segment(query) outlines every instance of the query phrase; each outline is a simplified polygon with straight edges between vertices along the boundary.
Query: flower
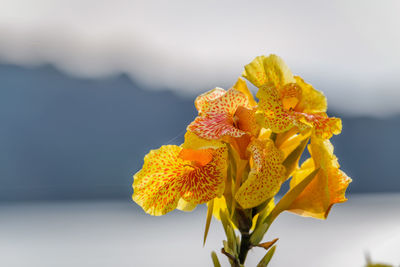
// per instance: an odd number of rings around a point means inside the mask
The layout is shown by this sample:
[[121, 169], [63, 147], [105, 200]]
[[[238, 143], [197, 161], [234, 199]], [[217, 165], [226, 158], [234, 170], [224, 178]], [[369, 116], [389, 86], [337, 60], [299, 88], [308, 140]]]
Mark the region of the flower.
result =
[[334, 134], [339, 134], [341, 131], [341, 120], [337, 118], [329, 118], [326, 114], [327, 104], [325, 96], [320, 92], [316, 90], [309, 84], [305, 83], [302, 78], [293, 75], [282, 59], [275, 55], [270, 55], [269, 57], [261, 56], [257, 57], [249, 64], [245, 66], [245, 70], [242, 75], [260, 89], [256, 96], [260, 99], [256, 117], [261, 125], [266, 128], [270, 128], [274, 133], [282, 133], [296, 126], [301, 131], [306, 129], [312, 127], [315, 135], [323, 138], [328, 139]]
[[133, 186], [134, 192], [131, 198], [148, 213], [152, 215], [163, 215], [177, 208], [184, 210], [192, 210], [198, 204], [202, 204], [222, 195], [224, 191], [227, 168], [227, 149], [224, 144], [216, 142], [209, 142], [199, 139], [188, 132], [185, 142], [182, 146], [169, 145], [163, 146], [159, 149], [150, 151], [144, 158], [144, 164], [142, 169], [134, 175], [134, 181]]
[[332, 206], [337, 203], [341, 203], [346, 201], [345, 192], [351, 180], [344, 172], [339, 169], [340, 166], [336, 157], [333, 153], [333, 147], [329, 140], [314, 138], [309, 146], [309, 150], [311, 157], [304, 162], [299, 170], [295, 172], [290, 183], [290, 188], [294, 188], [298, 184], [314, 170], [320, 169], [314, 179], [294, 201], [290, 206], [288, 210], [302, 216], [307, 216], [322, 219], [326, 219]]

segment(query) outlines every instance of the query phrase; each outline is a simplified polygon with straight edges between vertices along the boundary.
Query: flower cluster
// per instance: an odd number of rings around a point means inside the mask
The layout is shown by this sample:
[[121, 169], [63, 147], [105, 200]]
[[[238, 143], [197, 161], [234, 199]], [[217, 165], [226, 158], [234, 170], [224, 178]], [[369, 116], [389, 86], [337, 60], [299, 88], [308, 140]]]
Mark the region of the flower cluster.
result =
[[[342, 131], [341, 119], [327, 116], [327, 102], [325, 96], [298, 76], [294, 76], [282, 59], [275, 55], [257, 57], [250, 64], [246, 65], [242, 75], [258, 89], [256, 102], [242, 77], [229, 89], [216, 88], [198, 96], [194, 101], [199, 114], [188, 127], [184, 142], [181, 146], [167, 145], [152, 151], [145, 157], [143, 168], [134, 175], [134, 189], [133, 200], [151, 215], [163, 215], [175, 209], [191, 211], [199, 204], [207, 203], [209, 208], [206, 228], [207, 232], [212, 214], [222, 221], [229, 241], [224, 244], [224, 252], [232, 263], [243, 264], [248, 250], [252, 247], [260, 245], [260, 241], [274, 219], [285, 210], [301, 215], [322, 219], [326, 218], [333, 204], [346, 201], [345, 191], [351, 179], [341, 170], [329, 139]], [[280, 190], [283, 183], [290, 179], [290, 188], [276, 205], [274, 198]], [[299, 160], [307, 144], [310, 157], [299, 166]], [[234, 229], [238, 229], [242, 235], [241, 241], [235, 237]]]

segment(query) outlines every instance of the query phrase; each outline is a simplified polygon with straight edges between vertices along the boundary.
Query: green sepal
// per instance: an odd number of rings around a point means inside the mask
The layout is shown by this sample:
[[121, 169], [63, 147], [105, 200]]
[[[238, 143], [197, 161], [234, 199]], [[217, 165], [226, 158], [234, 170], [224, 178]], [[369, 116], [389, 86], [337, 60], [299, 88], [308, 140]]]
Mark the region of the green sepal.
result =
[[208, 202], [207, 216], [206, 221], [204, 234], [203, 241], [203, 246], [205, 245], [209, 230], [212, 217], [213, 214], [214, 200], [213, 198], [212, 200]]
[[211, 254], [211, 256], [214, 267], [221, 267], [221, 265], [217, 256], [216, 252], [214, 251], [212, 251]]
[[257, 267], [267, 267], [269, 263], [273, 256], [276, 249], [276, 246], [274, 246], [269, 249], [269, 250], [266, 254], [257, 265]]

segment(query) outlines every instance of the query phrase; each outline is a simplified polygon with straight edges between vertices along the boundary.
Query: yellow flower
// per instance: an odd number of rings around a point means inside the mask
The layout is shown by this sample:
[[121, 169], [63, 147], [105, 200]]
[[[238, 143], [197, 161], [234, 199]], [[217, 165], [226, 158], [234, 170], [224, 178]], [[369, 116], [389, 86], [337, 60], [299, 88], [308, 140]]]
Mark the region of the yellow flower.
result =
[[157, 150], [152, 150], [145, 156], [143, 168], [139, 172], [134, 175], [134, 180], [133, 187], [134, 191], [132, 199], [144, 209], [148, 213], [156, 216], [165, 214], [176, 208], [184, 210], [192, 210], [198, 204], [206, 203], [212, 199], [222, 196], [225, 188], [225, 182], [227, 170], [227, 147], [221, 143], [215, 142], [208, 142], [195, 137], [188, 133], [185, 142], [183, 146], [166, 145]]
[[334, 134], [339, 134], [341, 131], [341, 120], [337, 118], [329, 118], [326, 114], [327, 104], [325, 96], [310, 85], [306, 83], [299, 77], [293, 75], [282, 59], [275, 55], [270, 55], [269, 57], [261, 56], [257, 57], [249, 64], [245, 66], [245, 70], [242, 75], [260, 89], [257, 94], [259, 101], [257, 114], [257, 118], [261, 125], [266, 128], [270, 128], [274, 133], [282, 133], [296, 126], [302, 131], [307, 128], [312, 127], [316, 136], [328, 139]]
[[259, 205], [277, 194], [282, 184], [285, 180], [285, 174], [286, 170], [282, 164], [283, 158], [283, 153], [276, 148], [273, 142], [269, 139], [261, 141], [262, 140], [255, 139], [249, 145], [248, 149], [251, 153], [252, 167], [249, 173], [247, 180], [244, 182], [236, 193], [235, 198], [238, 203], [245, 209], [251, 208]]
[[302, 165], [300, 169], [296, 171], [290, 183], [290, 187], [293, 188], [312, 172], [317, 169], [321, 168], [313, 180], [305, 189], [294, 201], [289, 207], [289, 211], [296, 213], [303, 216], [308, 216], [321, 219], [325, 219], [327, 217], [332, 205], [346, 201], [345, 192], [351, 180], [344, 172], [339, 169], [340, 166], [335, 155], [333, 153], [333, 147], [329, 140], [326, 140], [318, 138], [312, 138], [309, 147], [309, 151], [312, 157], [306, 160]]

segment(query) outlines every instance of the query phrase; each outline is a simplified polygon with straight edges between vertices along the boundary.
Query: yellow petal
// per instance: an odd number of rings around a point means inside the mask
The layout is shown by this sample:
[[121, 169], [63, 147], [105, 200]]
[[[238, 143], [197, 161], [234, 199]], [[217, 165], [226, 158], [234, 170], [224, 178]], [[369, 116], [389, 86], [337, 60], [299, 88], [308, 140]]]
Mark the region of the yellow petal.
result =
[[216, 140], [210, 140], [202, 138], [190, 131], [187, 131], [185, 135], [185, 140], [183, 144], [182, 145], [183, 148], [188, 149], [204, 149], [211, 148], [215, 149], [223, 147], [226, 147], [226, 145], [220, 141]]
[[301, 77], [297, 76], [295, 76], [296, 83], [301, 89], [302, 93], [302, 97], [300, 103], [297, 105], [295, 110], [298, 111], [306, 113], [315, 113], [326, 112], [327, 108], [327, 102], [326, 98], [323, 93], [315, 89], [309, 84], [305, 82], [304, 81]]
[[269, 140], [262, 141], [254, 140], [249, 146], [254, 164], [253, 164], [247, 180], [242, 185], [236, 193], [235, 198], [240, 205], [245, 209], [254, 207], [259, 205], [268, 199], [276, 195], [284, 181], [285, 168], [281, 164], [283, 160], [283, 154], [274, 145], [273, 141]]
[[217, 87], [216, 88], [202, 94], [198, 96], [195, 100], [195, 105], [200, 115], [200, 113], [202, 113], [207, 112], [209, 108], [209, 102], [225, 94], [226, 92], [224, 89]]
[[249, 104], [253, 107], [257, 105], [257, 103], [254, 98], [251, 92], [248, 88], [246, 83], [242, 78], [238, 78], [237, 82], [236, 83], [233, 87], [235, 89], [245, 94], [248, 100]]
[[281, 58], [275, 55], [271, 55], [267, 57], [263, 56], [256, 57], [250, 64], [245, 66], [245, 70], [242, 75], [244, 77], [252, 83], [257, 87], [260, 87], [269, 84], [273, 85], [279, 89], [283, 87], [286, 83], [295, 83], [295, 80], [290, 70]]
[[336, 157], [333, 153], [333, 147], [328, 140], [313, 138], [309, 147], [310, 153], [312, 157], [303, 163], [301, 167], [294, 175], [289, 186], [292, 188], [302, 181], [305, 177], [315, 169], [321, 168], [314, 179], [297, 198], [290, 206], [289, 211], [296, 213], [302, 216], [312, 217], [321, 219], [325, 219], [327, 217], [332, 205], [346, 201], [345, 192], [351, 180], [346, 174], [339, 169], [339, 165]]
[[178, 202], [178, 204], [176, 208], [180, 210], [188, 212], [192, 211], [196, 208], [197, 204], [192, 203], [188, 202], [181, 198]]
[[148, 213], [152, 215], [162, 215], [176, 208], [181, 198], [192, 204], [200, 204], [222, 195], [224, 188], [226, 172], [227, 149], [224, 147], [213, 150], [213, 155], [212, 160], [203, 166], [193, 166], [191, 161], [183, 159], [179, 156], [183, 148], [177, 146], [169, 145], [163, 146], [157, 150], [152, 150], [145, 156], [143, 168], [134, 175], [134, 181], [133, 186], [134, 192], [132, 199], [144, 209]]

